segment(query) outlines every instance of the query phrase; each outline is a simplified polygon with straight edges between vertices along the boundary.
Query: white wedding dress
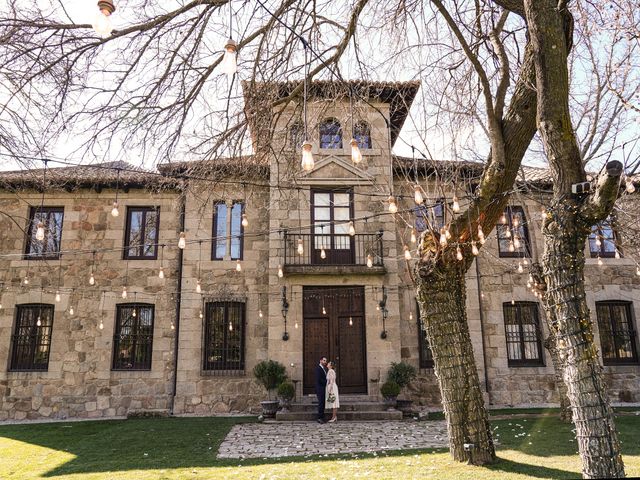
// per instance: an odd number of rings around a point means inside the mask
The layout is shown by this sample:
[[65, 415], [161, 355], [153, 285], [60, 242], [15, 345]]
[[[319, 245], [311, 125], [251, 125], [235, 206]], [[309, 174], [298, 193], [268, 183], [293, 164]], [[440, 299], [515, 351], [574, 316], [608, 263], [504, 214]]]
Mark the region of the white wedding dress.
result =
[[[325, 396], [325, 408], [329, 409], [338, 408], [340, 407], [338, 387], [336, 383], [336, 375], [335, 370], [329, 369], [327, 373], [327, 382]], [[335, 402], [331, 403], [329, 401], [329, 396], [332, 392], [335, 396]]]

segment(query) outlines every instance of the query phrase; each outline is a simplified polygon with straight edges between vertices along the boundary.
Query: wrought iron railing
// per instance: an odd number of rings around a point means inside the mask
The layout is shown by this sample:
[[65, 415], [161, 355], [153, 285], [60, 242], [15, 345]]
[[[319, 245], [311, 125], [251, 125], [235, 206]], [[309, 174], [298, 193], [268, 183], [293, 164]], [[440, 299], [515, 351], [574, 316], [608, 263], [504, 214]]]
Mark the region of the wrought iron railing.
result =
[[382, 232], [372, 233], [373, 234], [339, 235], [305, 234], [284, 233], [284, 266], [333, 266], [340, 265], [383, 266]]

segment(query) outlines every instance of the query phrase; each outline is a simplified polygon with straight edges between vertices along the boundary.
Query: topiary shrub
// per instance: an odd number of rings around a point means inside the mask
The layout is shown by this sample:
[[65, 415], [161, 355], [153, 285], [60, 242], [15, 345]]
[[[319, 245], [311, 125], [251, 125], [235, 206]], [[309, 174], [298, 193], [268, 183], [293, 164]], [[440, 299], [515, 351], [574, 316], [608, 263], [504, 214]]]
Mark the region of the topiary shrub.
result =
[[284, 381], [279, 385], [277, 389], [277, 396], [283, 400], [288, 401], [292, 400], [295, 396], [295, 387], [292, 383], [288, 381]]
[[257, 381], [266, 388], [270, 399], [271, 397], [271, 392], [287, 379], [286, 369], [284, 365], [276, 361], [270, 360], [265, 360], [256, 364], [253, 370], [253, 374]]
[[398, 396], [400, 392], [400, 386], [395, 382], [391, 380], [388, 380], [381, 386], [380, 391], [383, 397], [388, 398], [392, 398]]
[[417, 375], [416, 369], [411, 365], [404, 362], [397, 363], [393, 362], [389, 370], [388, 375], [388, 380], [395, 382], [399, 386], [401, 390], [409, 385], [411, 381], [415, 379]]

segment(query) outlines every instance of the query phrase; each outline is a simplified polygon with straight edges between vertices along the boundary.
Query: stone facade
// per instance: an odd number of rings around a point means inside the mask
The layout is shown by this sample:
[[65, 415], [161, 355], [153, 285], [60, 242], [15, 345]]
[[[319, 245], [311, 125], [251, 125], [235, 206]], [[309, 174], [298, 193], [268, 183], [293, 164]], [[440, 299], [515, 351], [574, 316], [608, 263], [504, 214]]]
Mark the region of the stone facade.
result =
[[[316, 167], [309, 173], [301, 172], [297, 150], [290, 146], [288, 131], [298, 111], [290, 106], [278, 115], [273, 146], [262, 169], [230, 174], [212, 181], [193, 179], [153, 188], [144, 181], [118, 189], [119, 217], [109, 215], [118, 183], [97, 178], [89, 184], [47, 189], [43, 205], [65, 207], [60, 260], [26, 260], [24, 256], [30, 206], [39, 206], [42, 198], [36, 187], [6, 178], [0, 195], [0, 280], [2, 284], [0, 319], [0, 420], [109, 417], [152, 411], [194, 415], [254, 411], [267, 395], [250, 374], [256, 362], [270, 358], [284, 363], [301, 396], [305, 362], [304, 287], [364, 287], [365, 337], [364, 358], [366, 385], [361, 398], [376, 399], [391, 362], [405, 361], [419, 367], [419, 331], [410, 270], [403, 254], [413, 220], [413, 190], [398, 158], [393, 169], [389, 133], [384, 118], [396, 118], [392, 100], [372, 98], [367, 105], [358, 107], [358, 117], [369, 122], [373, 148], [363, 149], [364, 163], [352, 165], [347, 134], [342, 149], [319, 149], [316, 128], [312, 129]], [[503, 305], [511, 301], [536, 301], [525, 285], [529, 274], [515, 272], [519, 259], [499, 257], [495, 230], [467, 275], [468, 316], [480, 378], [489, 404], [497, 406], [548, 405], [556, 403], [552, 364], [546, 351], [543, 366], [513, 367], [508, 364]], [[353, 217], [358, 235], [381, 233], [382, 267], [296, 265], [285, 258], [285, 249], [295, 249], [294, 235], [311, 232], [312, 190], [338, 190], [347, 188], [353, 192]], [[208, 302], [236, 301], [244, 304], [244, 364], [242, 370], [204, 371], [204, 319], [200, 317]], [[112, 370], [116, 305], [135, 301], [155, 305], [151, 369], [142, 371]], [[47, 371], [9, 371], [16, 316], [16, 304], [47, 303], [55, 306], [49, 361]], [[586, 265], [587, 293], [596, 331], [595, 301], [632, 300], [635, 319], [640, 313], [640, 282], [633, 259], [604, 258], [602, 267], [589, 257]], [[126, 206], [160, 207], [159, 238], [162, 253], [152, 260], [124, 260], [122, 252]], [[242, 259], [232, 260], [228, 244], [222, 259], [212, 260], [215, 204], [222, 202], [232, 207], [234, 201], [244, 201], [248, 224], [243, 231]], [[634, 364], [604, 367], [613, 402], [640, 402], [640, 365]], [[405, 394], [424, 406], [438, 406], [440, 397], [432, 368], [421, 368], [419, 377]], [[538, 199], [514, 197], [510, 203], [522, 206], [528, 222], [533, 262], [543, 250]], [[346, 130], [351, 121], [349, 100], [329, 101], [318, 99], [310, 104], [309, 115], [313, 126], [324, 117], [336, 117]], [[398, 198], [399, 215], [395, 218], [386, 212], [390, 186]], [[465, 192], [439, 183], [437, 196], [464, 198]], [[286, 342], [282, 303], [283, 286], [289, 302]], [[387, 318], [383, 321], [379, 308], [383, 287], [387, 293]], [[434, 176], [423, 182], [426, 192], [435, 192]], [[186, 249], [176, 248], [179, 232], [185, 231]], [[122, 300], [121, 289], [127, 285], [129, 298]], [[93, 267], [96, 285], [87, 285]], [[63, 291], [60, 303], [54, 300], [55, 290]], [[542, 337], [548, 334], [541, 317]], [[161, 266], [166, 278], [157, 277]], [[195, 291], [199, 280], [202, 292]]]

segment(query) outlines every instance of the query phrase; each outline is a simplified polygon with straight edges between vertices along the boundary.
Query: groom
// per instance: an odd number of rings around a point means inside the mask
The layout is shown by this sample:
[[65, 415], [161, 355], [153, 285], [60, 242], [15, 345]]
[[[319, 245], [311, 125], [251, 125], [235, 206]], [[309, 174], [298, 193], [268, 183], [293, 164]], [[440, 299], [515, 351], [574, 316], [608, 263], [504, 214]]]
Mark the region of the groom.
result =
[[318, 400], [317, 421], [322, 424], [326, 423], [324, 417], [326, 388], [327, 380], [327, 358], [323, 356], [315, 370], [315, 387], [316, 395]]

